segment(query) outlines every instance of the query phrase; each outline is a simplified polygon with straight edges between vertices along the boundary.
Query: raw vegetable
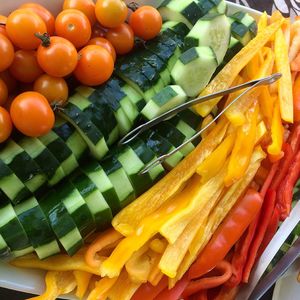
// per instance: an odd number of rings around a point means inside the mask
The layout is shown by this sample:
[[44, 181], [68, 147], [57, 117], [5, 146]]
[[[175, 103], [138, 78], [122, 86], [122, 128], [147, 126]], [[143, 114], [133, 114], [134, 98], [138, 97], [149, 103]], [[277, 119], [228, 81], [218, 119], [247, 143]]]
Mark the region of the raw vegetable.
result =
[[102, 37], [97, 37], [90, 39], [87, 45], [96, 45], [101, 46], [110, 52], [115, 63], [116, 59], [116, 52], [114, 48], [110, 42], [106, 39]]
[[0, 70], [1, 72], [6, 70], [13, 62], [14, 58], [14, 49], [13, 45], [9, 39], [9, 38], [2, 34], [0, 34], [0, 54], [3, 58], [0, 63]]
[[8, 96], [8, 89], [6, 84], [1, 78], [0, 80], [0, 105], [2, 106], [6, 103]]
[[1, 143], [7, 140], [9, 137], [12, 131], [12, 123], [10, 115], [3, 107], [0, 107], [0, 143]]

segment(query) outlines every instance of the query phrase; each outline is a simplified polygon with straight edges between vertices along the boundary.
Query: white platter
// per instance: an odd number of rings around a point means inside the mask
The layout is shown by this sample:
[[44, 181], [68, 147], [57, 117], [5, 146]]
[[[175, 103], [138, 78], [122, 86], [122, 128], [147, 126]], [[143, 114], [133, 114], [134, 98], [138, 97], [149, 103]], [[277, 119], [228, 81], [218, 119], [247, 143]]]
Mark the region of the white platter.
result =
[[[43, 292], [44, 288], [44, 272], [34, 270], [18, 269], [0, 261], [0, 287], [2, 287], [18, 291], [34, 294], [39, 294]], [[23, 3], [30, 2], [36, 2], [42, 4], [54, 13], [60, 11], [63, 1], [64, 0], [10, 0], [0, 1], [0, 15], [7, 15]], [[300, 284], [297, 290], [297, 294], [290, 294], [286, 291], [289, 289], [284, 289], [284, 293], [281, 295], [281, 286], [287, 284], [285, 283], [277, 287], [276, 287], [273, 300], [283, 299], [288, 300], [297, 299], [300, 292]], [[228, 3], [229, 11], [234, 12], [237, 10], [242, 10], [252, 15], [253, 17], [258, 18], [261, 13], [255, 10], [232, 3]], [[160, 0], [136, 0], [136, 2], [145, 4], [146, 3], [157, 7], [162, 1]], [[71, 297], [68, 297], [68, 299], [75, 299]]]

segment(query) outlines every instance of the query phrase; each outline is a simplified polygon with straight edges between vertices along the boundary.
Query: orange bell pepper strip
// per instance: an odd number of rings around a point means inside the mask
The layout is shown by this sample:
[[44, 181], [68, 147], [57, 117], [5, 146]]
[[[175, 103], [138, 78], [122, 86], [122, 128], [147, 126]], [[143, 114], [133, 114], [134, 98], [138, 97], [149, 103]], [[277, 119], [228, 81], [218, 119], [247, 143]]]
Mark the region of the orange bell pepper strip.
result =
[[89, 286], [90, 280], [93, 274], [81, 271], [74, 271], [73, 273], [75, 277], [77, 285], [76, 294], [75, 294], [79, 299], [83, 299], [83, 298], [86, 293]]
[[292, 89], [293, 91], [291, 73], [288, 54], [288, 46], [286, 43], [283, 33], [280, 28], [275, 35], [274, 47], [275, 55], [275, 62], [277, 71], [281, 73], [282, 75], [278, 82], [279, 101], [280, 105], [281, 118], [286, 122], [293, 123], [294, 118], [293, 117], [293, 96]]
[[71, 257], [65, 254], [62, 254], [50, 257], [43, 260], [40, 260], [36, 255], [32, 254], [20, 257], [10, 262], [10, 264], [17, 267], [26, 268], [31, 268], [44, 270], [51, 271], [82, 271], [90, 273], [96, 275], [100, 275], [99, 267], [104, 259], [103, 257], [99, 257], [99, 263], [96, 268], [88, 265], [85, 260], [83, 253], [78, 253]]
[[224, 165], [227, 158], [233, 147], [235, 140], [236, 137], [234, 133], [233, 133], [228, 136], [225, 139], [211, 154], [211, 155], [207, 157], [197, 169], [197, 173], [201, 176], [201, 181], [202, 183], [206, 182], [210, 179], [218, 174]]
[[110, 229], [105, 232], [100, 234], [100, 235], [88, 248], [85, 255], [85, 259], [87, 264], [92, 267], [97, 267], [99, 266], [99, 262], [97, 258], [96, 257], [97, 252], [99, 252], [108, 246], [117, 242], [123, 238], [123, 236], [118, 232], [113, 229]]
[[[229, 88], [236, 77], [241, 71], [262, 48], [270, 39], [281, 26], [284, 20], [281, 20], [277, 22], [270, 25], [263, 30], [252, 40], [227, 64], [225, 66], [208, 85], [201, 93], [201, 97], [202, 96], [214, 93], [221, 90]], [[196, 105], [196, 109], [199, 114], [204, 117], [209, 114], [215, 105], [219, 102], [221, 98], [217, 98], [201, 104]]]
[[219, 144], [223, 139], [227, 129], [228, 121], [222, 117], [216, 126], [205, 139], [203, 139], [193, 152], [192, 152], [171, 171], [156, 184], [128, 206], [125, 208], [113, 219], [112, 224], [116, 230], [126, 236], [134, 232], [140, 222], [148, 215], [154, 212], [173, 196], [177, 192], [178, 192], [187, 181], [195, 173], [197, 168], [211, 153]]
[[271, 140], [272, 140], [271, 144], [267, 147], [267, 151], [269, 155], [271, 161], [274, 162], [281, 159], [283, 155], [282, 148], [284, 136], [284, 128], [282, 124], [280, 113], [280, 110], [278, 101], [275, 101], [272, 121], [271, 128]]
[[102, 278], [100, 281], [96, 282], [96, 286], [95, 287], [90, 293], [88, 296], [87, 300], [106, 300], [105, 296], [104, 296], [113, 286], [116, 282], [118, 278], [118, 277], [113, 278], [109, 278], [105, 277], [106, 278]]
[[225, 180], [225, 185], [229, 186], [241, 178], [245, 173], [249, 165], [255, 144], [256, 134], [257, 120], [258, 110], [258, 106], [255, 104], [247, 113], [246, 117], [247, 119], [246, 123], [240, 127], [237, 131], [237, 138], [230, 157], [229, 162], [227, 174]]
[[239, 239], [254, 219], [262, 207], [263, 199], [257, 191], [249, 189], [244, 197], [237, 202], [223, 221], [214, 234], [212, 238], [200, 254], [196, 261], [189, 270], [189, 278], [194, 279], [200, 277], [214, 268], [223, 260], [232, 247]]
[[72, 272], [64, 272], [48, 271], [45, 278], [46, 287], [46, 291], [42, 295], [35, 297], [29, 299], [32, 300], [55, 300], [61, 295], [67, 294], [73, 291], [76, 287], [76, 281], [74, 276]]

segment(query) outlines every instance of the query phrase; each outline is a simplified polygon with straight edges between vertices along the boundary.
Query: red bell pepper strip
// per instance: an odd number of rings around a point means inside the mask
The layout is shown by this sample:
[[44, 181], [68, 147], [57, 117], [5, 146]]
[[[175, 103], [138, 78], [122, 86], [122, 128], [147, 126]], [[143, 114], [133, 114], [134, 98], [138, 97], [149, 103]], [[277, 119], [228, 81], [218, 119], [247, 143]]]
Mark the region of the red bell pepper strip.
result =
[[250, 247], [257, 227], [260, 215], [259, 213], [254, 220], [252, 222], [242, 237], [235, 246], [234, 252], [233, 255], [231, 262], [232, 266], [232, 274], [231, 278], [227, 281], [225, 285], [230, 288], [232, 288], [238, 286], [241, 282], [244, 268], [247, 258], [249, 250]]
[[246, 283], [247, 283], [253, 266], [257, 257], [257, 253], [265, 234], [267, 227], [272, 216], [272, 212], [273, 212], [275, 206], [276, 192], [273, 190], [269, 189], [266, 194], [261, 211], [260, 217], [259, 220], [254, 239], [249, 250], [249, 252], [246, 264], [244, 269], [242, 281]]
[[207, 290], [203, 290], [201, 291], [189, 298], [189, 300], [208, 300]]
[[267, 177], [264, 182], [261, 188], [260, 193], [263, 199], [264, 199], [265, 196], [267, 191], [269, 188], [277, 171], [279, 166], [279, 162], [275, 162], [277, 163], [272, 164], [272, 166], [269, 172]]
[[189, 278], [192, 279], [197, 278], [208, 272], [224, 259], [226, 255], [235, 243], [236, 243], [253, 220], [261, 208], [263, 200], [259, 193], [255, 190], [249, 189], [243, 198], [241, 198], [231, 210], [219, 227], [209, 242], [199, 256], [196, 261], [191, 267], [189, 271]]
[[291, 164], [287, 174], [280, 187], [280, 192], [278, 196], [276, 206], [278, 207], [280, 214], [280, 219], [281, 221], [285, 220], [288, 216], [290, 212], [293, 195], [293, 189], [299, 177], [300, 173], [300, 153], [299, 151], [296, 155], [294, 162]]
[[165, 289], [167, 288], [168, 284], [168, 279], [165, 275], [156, 286], [154, 286], [150, 283], [149, 282], [144, 284], [140, 286], [133, 296], [131, 300], [142, 300], [140, 299], [147, 300], [152, 300], [158, 295]]
[[231, 264], [224, 260], [218, 263], [214, 270], [218, 271], [222, 275], [201, 278], [197, 280], [191, 280], [187, 286], [182, 294], [184, 298], [194, 294], [204, 289], [209, 289], [214, 288], [220, 286], [230, 279], [230, 278], [232, 274], [232, 269]]
[[275, 207], [272, 217], [269, 223], [264, 237], [258, 252], [258, 256], [259, 258], [275, 234], [279, 225], [280, 214], [278, 209]]
[[[155, 299], [156, 300], [175, 300], [179, 299], [183, 292], [186, 288], [189, 283], [189, 280], [187, 274], [178, 282], [177, 283], [173, 288], [169, 290], [168, 288], [164, 289]], [[145, 298], [140, 298], [143, 299]]]
[[299, 122], [300, 120], [300, 78], [299, 74], [298, 74], [295, 81], [293, 85], [293, 97], [294, 117], [294, 121]]
[[298, 124], [294, 124], [292, 131], [289, 137], [289, 142], [291, 146], [294, 153], [298, 152], [300, 144], [300, 123], [296, 123]]

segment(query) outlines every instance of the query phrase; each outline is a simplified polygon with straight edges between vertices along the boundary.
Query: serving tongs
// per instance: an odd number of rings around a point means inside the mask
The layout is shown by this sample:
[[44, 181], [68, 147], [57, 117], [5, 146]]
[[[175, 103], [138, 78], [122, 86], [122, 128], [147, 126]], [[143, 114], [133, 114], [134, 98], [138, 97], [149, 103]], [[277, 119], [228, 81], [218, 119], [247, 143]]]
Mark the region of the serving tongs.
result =
[[215, 93], [203, 96], [198, 97], [182, 104], [145, 123], [140, 125], [131, 131], [120, 140], [119, 144], [123, 145], [128, 143], [133, 140], [145, 131], [158, 124], [163, 121], [168, 119], [180, 112], [188, 108], [197, 104], [206, 102], [207, 101], [233, 93], [237, 91], [245, 89], [242, 93], [235, 98], [225, 107], [205, 126], [192, 137], [170, 152], [159, 157], [154, 160], [144, 167], [140, 172], [141, 175], [146, 173], [156, 166], [160, 164], [168, 158], [194, 140], [198, 137], [207, 129], [227, 110], [236, 102], [247, 93], [253, 89], [259, 86], [269, 85], [277, 81], [282, 75], [281, 73], [276, 73], [269, 76], [262, 78], [254, 80], [232, 87], [228, 89], [222, 90]]

